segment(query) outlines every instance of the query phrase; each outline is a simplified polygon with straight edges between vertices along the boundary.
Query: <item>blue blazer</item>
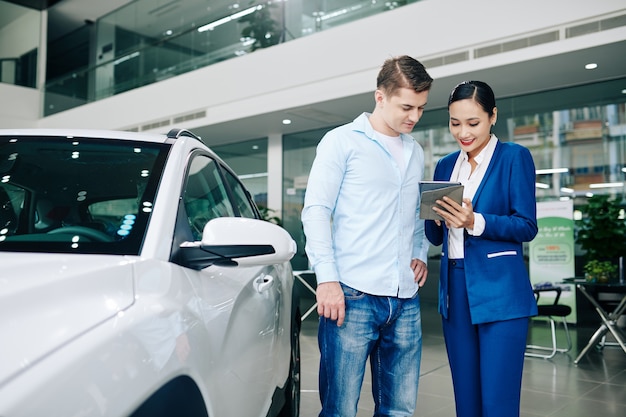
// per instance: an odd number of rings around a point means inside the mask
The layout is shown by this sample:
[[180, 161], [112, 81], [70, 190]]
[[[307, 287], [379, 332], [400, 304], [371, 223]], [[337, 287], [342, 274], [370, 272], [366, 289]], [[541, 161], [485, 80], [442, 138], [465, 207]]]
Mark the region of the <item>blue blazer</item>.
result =
[[[537, 308], [528, 273], [523, 257], [523, 243], [532, 240], [537, 233], [535, 185], [535, 167], [531, 154], [526, 148], [514, 143], [498, 141], [492, 159], [472, 201], [474, 211], [483, 215], [485, 219], [485, 230], [481, 236], [472, 236], [465, 232], [464, 247], [464, 266], [472, 323], [477, 324], [537, 315]], [[447, 318], [449, 306], [448, 301], [448, 231], [445, 225], [437, 226], [433, 220], [427, 220], [425, 226], [426, 237], [435, 247], [443, 244], [440, 273], [439, 292], [439, 313]], [[444, 157], [437, 163], [434, 174], [434, 180], [450, 180], [460, 150]]]

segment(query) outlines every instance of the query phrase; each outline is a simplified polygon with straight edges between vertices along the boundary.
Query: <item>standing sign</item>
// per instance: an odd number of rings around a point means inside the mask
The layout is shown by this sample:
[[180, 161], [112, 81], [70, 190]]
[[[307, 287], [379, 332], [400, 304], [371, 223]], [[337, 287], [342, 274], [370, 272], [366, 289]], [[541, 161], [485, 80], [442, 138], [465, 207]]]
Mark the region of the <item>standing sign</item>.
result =
[[[571, 284], [565, 284], [561, 281], [565, 278], [575, 277], [573, 204], [572, 200], [562, 201], [538, 202], [537, 207], [538, 233], [534, 240], [529, 243], [529, 270], [532, 284], [536, 287], [549, 286], [558, 286], [563, 289], [559, 303], [569, 305], [572, 309], [571, 315], [567, 317], [567, 322], [576, 323], [576, 306], [575, 287]], [[553, 293], [548, 293], [541, 296], [543, 303], [551, 302], [554, 298]]]

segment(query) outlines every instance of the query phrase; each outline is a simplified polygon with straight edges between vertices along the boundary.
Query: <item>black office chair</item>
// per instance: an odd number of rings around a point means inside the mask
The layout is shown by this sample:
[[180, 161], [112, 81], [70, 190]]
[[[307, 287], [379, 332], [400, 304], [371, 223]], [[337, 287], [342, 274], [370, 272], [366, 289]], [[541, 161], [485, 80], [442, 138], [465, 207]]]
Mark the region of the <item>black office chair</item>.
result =
[[[559, 304], [562, 289], [559, 287], [553, 287], [549, 288], [542, 288], [534, 289], [534, 291], [538, 305], [538, 317], [543, 317], [547, 318], [551, 328], [551, 332], [552, 346], [527, 345], [526, 348], [525, 356], [549, 359], [555, 356], [557, 352], [566, 353], [572, 348], [572, 344], [566, 318], [572, 311], [570, 306]], [[558, 348], [556, 338], [556, 322], [554, 317], [560, 317], [564, 328], [567, 341], [567, 348]], [[539, 304], [540, 294], [546, 292], [556, 292], [556, 296], [552, 304]], [[544, 354], [536, 352], [537, 350], [542, 351], [547, 351], [550, 353]]]

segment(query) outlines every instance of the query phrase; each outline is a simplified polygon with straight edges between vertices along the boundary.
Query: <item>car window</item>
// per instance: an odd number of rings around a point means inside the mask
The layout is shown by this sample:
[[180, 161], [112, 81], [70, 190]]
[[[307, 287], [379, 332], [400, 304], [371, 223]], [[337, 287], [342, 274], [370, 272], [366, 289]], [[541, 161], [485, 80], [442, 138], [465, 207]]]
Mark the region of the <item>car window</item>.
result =
[[0, 251], [18, 251], [52, 253], [81, 253], [138, 255], [144, 238], [156, 192], [170, 147], [166, 144], [104, 138], [93, 138], [41, 136], [14, 137], [2, 136], [0, 140]]
[[235, 204], [239, 212], [242, 217], [254, 218], [256, 217], [254, 208], [251, 201], [249, 197], [249, 193], [245, 190], [243, 186], [236, 177], [232, 175], [229, 171], [224, 170], [226, 180], [230, 187], [233, 193], [234, 204]]
[[87, 208], [90, 218], [94, 224], [105, 225], [109, 225], [108, 229], [104, 229], [108, 232], [120, 236], [125, 236], [129, 235], [133, 228], [136, 218], [136, 214], [139, 210], [137, 198], [131, 198], [129, 199], [119, 199], [97, 202], [89, 205]]
[[215, 161], [209, 157], [204, 155], [196, 155], [190, 163], [187, 181], [183, 196], [184, 204], [186, 210], [189, 223], [195, 240], [200, 240], [204, 227], [209, 220], [220, 217], [231, 217], [235, 216], [235, 211], [230, 201], [223, 181]]
[[25, 189], [2, 182], [0, 185], [0, 240], [2, 236], [13, 235], [17, 229], [20, 210], [24, 203]]

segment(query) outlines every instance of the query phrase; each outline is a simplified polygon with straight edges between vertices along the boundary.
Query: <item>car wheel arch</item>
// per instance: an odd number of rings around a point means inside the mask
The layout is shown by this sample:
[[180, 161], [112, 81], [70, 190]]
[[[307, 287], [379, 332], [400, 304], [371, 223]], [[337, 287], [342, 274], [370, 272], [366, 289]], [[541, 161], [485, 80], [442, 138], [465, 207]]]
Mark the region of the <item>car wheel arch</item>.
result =
[[171, 380], [160, 387], [133, 412], [129, 417], [163, 417], [175, 415], [184, 415], [190, 417], [208, 417], [208, 412], [205, 405], [205, 401], [198, 386], [192, 378], [185, 375], [181, 375]]

